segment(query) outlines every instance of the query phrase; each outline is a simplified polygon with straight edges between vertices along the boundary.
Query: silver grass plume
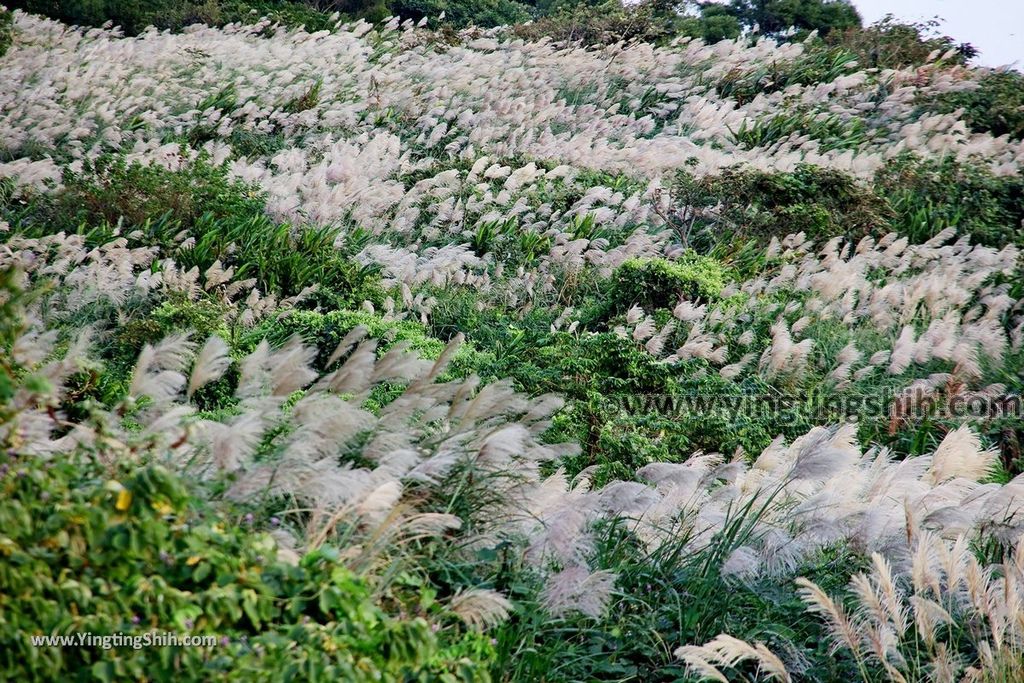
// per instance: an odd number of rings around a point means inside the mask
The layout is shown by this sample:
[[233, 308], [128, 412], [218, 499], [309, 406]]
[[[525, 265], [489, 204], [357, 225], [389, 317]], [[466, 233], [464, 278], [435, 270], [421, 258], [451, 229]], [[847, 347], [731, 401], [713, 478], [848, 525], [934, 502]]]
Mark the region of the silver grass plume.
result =
[[783, 661], [763, 644], [759, 642], [751, 644], [723, 633], [703, 645], [688, 645], [676, 649], [673, 654], [686, 663], [691, 672], [706, 680], [728, 681], [721, 668], [732, 669], [744, 662], [752, 662], [756, 664], [760, 674], [764, 674], [768, 679], [790, 683], [792, 679]]
[[220, 336], [213, 335], [206, 342], [196, 357], [192, 370], [187, 388], [186, 397], [190, 399], [197, 390], [211, 382], [220, 379], [230, 366], [232, 361], [227, 344]]
[[475, 588], [461, 591], [455, 594], [448, 602], [448, 608], [466, 624], [471, 629], [482, 632], [494, 627], [506, 620], [513, 608], [512, 603], [503, 595], [495, 591], [488, 589]]

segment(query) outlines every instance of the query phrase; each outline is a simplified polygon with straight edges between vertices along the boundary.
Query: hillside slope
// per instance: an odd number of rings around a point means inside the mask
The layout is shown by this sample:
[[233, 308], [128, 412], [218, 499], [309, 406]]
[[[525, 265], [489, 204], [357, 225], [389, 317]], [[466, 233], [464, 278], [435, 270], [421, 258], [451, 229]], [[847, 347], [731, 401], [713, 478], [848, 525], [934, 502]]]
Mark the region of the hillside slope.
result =
[[[1024, 468], [1020, 395], [1024, 365], [1024, 176], [1024, 140], [980, 130], [960, 103], [1000, 74], [934, 58], [903, 70], [861, 68], [846, 49], [818, 41], [692, 40], [588, 48], [518, 39], [509, 29], [433, 31], [405, 22], [340, 24], [316, 34], [263, 22], [125, 37], [108, 29], [78, 29], [18, 11], [10, 50], [0, 58], [0, 229], [3, 443], [0, 551], [13, 562], [1, 572], [0, 677], [438, 680], [888, 680], [1016, 680], [1024, 652]], [[25, 634], [137, 632], [145, 628], [218, 636], [177, 659], [149, 649], [32, 647]]]

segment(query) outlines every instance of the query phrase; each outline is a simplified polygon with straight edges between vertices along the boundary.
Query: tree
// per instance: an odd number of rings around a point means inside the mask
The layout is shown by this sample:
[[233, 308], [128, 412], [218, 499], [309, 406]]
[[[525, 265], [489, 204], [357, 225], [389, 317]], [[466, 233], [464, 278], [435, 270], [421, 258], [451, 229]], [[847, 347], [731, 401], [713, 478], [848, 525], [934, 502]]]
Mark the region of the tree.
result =
[[[849, 0], [731, 0], [727, 11], [749, 30], [757, 26], [763, 35], [777, 35], [792, 27], [801, 32], [817, 31], [823, 36], [834, 30], [842, 30], [861, 26], [861, 18]], [[702, 7], [706, 13], [714, 3], [704, 3]]]
[[714, 43], [721, 40], [737, 38], [742, 31], [742, 27], [738, 19], [732, 14], [726, 6], [710, 3], [701, 8], [701, 16], [697, 19], [700, 35], [707, 43]]

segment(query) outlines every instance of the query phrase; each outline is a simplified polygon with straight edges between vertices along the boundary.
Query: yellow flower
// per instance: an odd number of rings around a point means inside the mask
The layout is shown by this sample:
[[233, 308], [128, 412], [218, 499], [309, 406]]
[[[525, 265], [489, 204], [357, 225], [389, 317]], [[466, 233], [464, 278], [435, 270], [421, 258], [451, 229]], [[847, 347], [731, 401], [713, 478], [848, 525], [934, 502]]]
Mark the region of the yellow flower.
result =
[[129, 507], [132, 501], [132, 495], [130, 491], [122, 488], [118, 493], [117, 500], [115, 506], [118, 511], [126, 511]]
[[153, 502], [152, 507], [155, 511], [162, 515], [168, 515], [174, 512], [173, 507], [166, 502]]
[[197, 555], [193, 555], [187, 559], [186, 564], [189, 566], [193, 566], [201, 561], [201, 557]]

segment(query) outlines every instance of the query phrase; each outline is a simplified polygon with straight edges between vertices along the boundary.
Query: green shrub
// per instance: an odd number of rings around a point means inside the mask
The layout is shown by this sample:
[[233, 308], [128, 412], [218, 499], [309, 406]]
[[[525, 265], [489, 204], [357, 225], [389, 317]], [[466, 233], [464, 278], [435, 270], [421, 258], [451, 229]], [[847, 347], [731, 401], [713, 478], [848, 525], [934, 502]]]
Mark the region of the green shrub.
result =
[[[417, 322], [405, 320], [389, 321], [376, 314], [361, 310], [357, 311], [336, 310], [328, 312], [300, 311], [263, 323], [242, 338], [241, 345], [245, 348], [253, 346], [264, 338], [276, 345], [283, 343], [296, 334], [320, 350], [317, 362], [321, 368], [344, 336], [359, 325], [367, 329], [368, 337], [379, 340], [378, 349], [382, 352], [399, 342], [404, 342], [423, 357], [431, 359], [438, 358], [447, 343], [429, 335], [427, 328]], [[457, 352], [448, 372], [458, 376], [469, 374], [480, 361], [472, 344], [464, 344]]]
[[[93, 326], [109, 330], [106, 343], [96, 349], [93, 365], [80, 370], [69, 377], [64, 401], [60, 407], [72, 417], [86, 421], [92, 400], [109, 407], [125, 398], [140, 351], [146, 344], [155, 344], [174, 332], [191, 332], [193, 341], [201, 342], [214, 333], [231, 341], [234, 332], [225, 321], [228, 309], [224, 302], [205, 297], [193, 301], [173, 292], [166, 300], [154, 307], [150, 305], [120, 315], [106, 309], [82, 315], [69, 324], [73, 327]], [[202, 409], [211, 410], [235, 403], [228, 378], [223, 378], [199, 390], [192, 400]], [[233, 368], [226, 375], [230, 378], [236, 372]]]
[[605, 45], [623, 41], [662, 42], [676, 35], [675, 23], [678, 16], [666, 16], [658, 10], [657, 3], [647, 1], [626, 6], [621, 0], [607, 0], [603, 2], [587, 2], [558, 4], [551, 7], [551, 13], [531, 23], [514, 27], [514, 35], [525, 40], [538, 40], [546, 36], [559, 42], [581, 43], [585, 45]]
[[880, 235], [894, 230], [916, 242], [925, 241], [947, 227], [953, 227], [976, 243], [999, 246], [1021, 240], [1020, 226], [1024, 220], [1024, 182], [1017, 176], [997, 176], [981, 164], [960, 162], [950, 156], [926, 161], [909, 153], [889, 161], [868, 184], [840, 171], [804, 164], [792, 172], [767, 172], [740, 167], [727, 168], [719, 173], [699, 178], [680, 170], [670, 191], [675, 210], [670, 222], [684, 244], [719, 250], [733, 238], [766, 238], [800, 232], [820, 241], [840, 234], [855, 240], [866, 235]]
[[863, 119], [857, 118], [843, 119], [833, 114], [822, 115], [814, 112], [803, 112], [799, 110], [791, 113], [768, 115], [762, 116], [749, 125], [745, 119], [737, 130], [731, 131], [734, 143], [750, 149], [756, 147], [767, 147], [791, 135], [806, 135], [819, 142], [819, 149], [824, 152], [840, 149], [856, 149], [868, 139], [868, 128]]
[[760, 94], [781, 91], [791, 85], [810, 85], [830, 82], [840, 77], [854, 72], [859, 68], [856, 55], [842, 47], [830, 47], [817, 40], [801, 55], [791, 61], [760, 63], [754, 70], [736, 67], [712, 84], [722, 97], [731, 97], [741, 104], [748, 103]]
[[1024, 139], [1024, 74], [1008, 68], [991, 71], [980, 78], [976, 89], [952, 93], [945, 93], [935, 98], [933, 104], [940, 113], [948, 113], [963, 108], [962, 117], [973, 132], [988, 133], [994, 136], [1006, 135], [1015, 140]]
[[710, 44], [716, 43], [722, 40], [738, 38], [742, 32], [743, 28], [738, 18], [731, 14], [727, 7], [714, 3], [709, 3], [701, 7], [700, 15], [695, 17], [685, 17], [679, 21], [678, 27], [681, 34], [701, 39]]
[[[471, 294], [463, 298], [441, 299], [430, 320], [433, 333], [443, 337], [462, 331], [477, 348], [489, 350], [474, 357], [473, 371], [486, 380], [510, 377], [518, 390], [534, 395], [555, 392], [567, 398], [566, 407], [556, 416], [547, 437], [553, 442], [575, 441], [581, 445], [581, 453], [560, 463], [571, 476], [589, 466], [597, 466], [591, 477], [597, 485], [615, 478], [631, 479], [636, 469], [656, 460], [674, 462], [698, 450], [732, 453], [738, 448], [757, 454], [778, 434], [796, 437], [815, 424], [801, 398], [795, 397], [789, 411], [730, 411], [729, 406], [738, 403], [744, 394], [765, 395], [775, 390], [758, 377], [737, 381], [723, 379], [701, 359], [677, 364], [664, 363], [643, 349], [640, 344], [607, 331], [571, 334], [550, 331], [551, 319], [534, 312], [514, 321], [498, 310], [475, 311]], [[584, 326], [599, 329], [606, 324], [607, 304], [595, 304], [583, 307], [601, 313], [596, 318], [581, 308], [577, 319], [590, 321]]]
[[160, 29], [176, 29], [192, 23], [216, 24], [220, 18], [220, 6], [215, 0], [144, 0], [140, 2], [119, 2], [112, 0], [12, 0], [11, 6], [60, 20], [66, 23], [87, 26], [99, 26], [107, 22], [119, 26], [129, 35], [136, 35], [150, 25]]
[[[518, 616], [495, 631], [498, 654], [491, 671], [509, 681], [640, 681], [661, 682], [698, 680], [673, 653], [677, 643], [701, 642], [722, 632], [767, 643], [773, 652], [784, 652], [800, 663], [807, 677], [798, 680], [821, 681], [859, 680], [854, 662], [835, 656], [825, 637], [825, 625], [806, 618], [804, 607], [793, 590], [775, 580], [740, 580], [724, 577], [719, 569], [730, 551], [749, 538], [743, 523], [757, 512], [748, 510], [738, 514], [725, 533], [715, 537], [706, 551], [683, 550], [686, 534], [650, 552], [630, 530], [630, 522], [604, 524], [598, 530], [594, 563], [616, 573], [616, 608], [599, 620], [574, 615], [556, 620], [545, 619], [528, 585], [521, 580], [510, 581], [509, 592], [521, 606]], [[843, 586], [862, 561], [841, 548], [815, 558], [797, 570], [837, 589]], [[750, 675], [729, 680], [761, 680], [753, 666], [742, 671]]]
[[887, 200], [895, 211], [894, 228], [915, 242], [925, 241], [947, 227], [956, 228], [959, 234], [969, 236], [973, 243], [1000, 246], [1010, 243], [1022, 243], [1021, 225], [1024, 220], [1024, 180], [1019, 176], [998, 176], [979, 163], [961, 162], [952, 157], [937, 159], [922, 159], [909, 154], [889, 161], [876, 175], [875, 184], [878, 194]]
[[706, 300], [717, 298], [725, 284], [726, 275], [723, 266], [715, 260], [690, 251], [676, 261], [661, 259], [632, 259], [625, 262], [614, 272], [611, 299], [614, 307], [621, 311], [637, 304], [649, 312], [659, 308], [673, 308], [681, 298]]
[[864, 68], [897, 69], [924, 64], [936, 50], [940, 55], [954, 51], [948, 62], [956, 64], [964, 64], [979, 53], [974, 47], [966, 43], [958, 44], [950, 37], [937, 34], [938, 20], [914, 23], [899, 21], [891, 14], [867, 28], [853, 27], [830, 33], [827, 38], [827, 42], [847, 50], [856, 56], [858, 63]]
[[311, 31], [326, 29], [333, 24], [327, 13], [317, 11], [307, 3], [290, 0], [141, 0], [137, 2], [125, 2], [121, 0], [7, 0], [10, 7], [50, 17], [71, 24], [86, 26], [100, 26], [108, 22], [121, 27], [126, 35], [137, 35], [149, 26], [176, 31], [195, 23], [218, 26], [233, 22], [251, 22], [263, 16], [287, 25], [302, 25]]
[[13, 39], [13, 14], [9, 11], [0, 6], [0, 58], [4, 55], [11, 46]]
[[424, 17], [434, 21], [444, 12], [444, 23], [457, 28], [473, 25], [483, 28], [515, 24], [528, 20], [531, 16], [527, 6], [514, 0], [391, 0], [388, 4], [388, 9], [393, 15], [418, 21]]
[[226, 307], [220, 302], [205, 298], [195, 301], [173, 296], [152, 311], [150, 317], [161, 330], [163, 335], [167, 335], [177, 330], [192, 330], [198, 339], [203, 339], [213, 334], [218, 333], [227, 336], [229, 332], [224, 321]]
[[685, 171], [679, 172], [672, 187], [672, 199], [688, 223], [694, 223], [688, 234], [700, 245], [722, 244], [723, 236], [765, 238], [801, 232], [816, 240], [842, 234], [855, 239], [863, 235], [888, 231], [891, 210], [885, 200], [852, 176], [840, 171], [802, 164], [794, 172], [766, 172], [735, 166], [714, 175], [698, 178]]
[[[103, 468], [92, 459], [64, 456], [48, 463], [32, 457], [4, 455], [0, 478], [0, 613], [0, 676], [7, 680], [418, 680], [426, 677], [426, 664], [437, 645], [428, 623], [422, 618], [393, 619], [374, 603], [367, 584], [337, 563], [338, 550], [327, 545], [305, 556], [297, 567], [277, 561], [273, 540], [249, 527], [244, 516], [229, 517], [191, 497], [179, 478], [158, 466]], [[140, 647], [32, 647], [31, 636], [91, 633], [98, 637], [122, 633], [140, 637], [151, 632], [213, 636], [217, 645], [191, 648]]]
[[162, 167], [126, 163], [122, 157], [104, 156], [93, 162], [86, 162], [81, 173], [65, 172], [62, 189], [52, 194], [31, 197], [25, 205], [10, 198], [0, 202], [0, 212], [18, 231], [31, 236], [50, 234], [59, 230], [86, 232], [94, 244], [114, 238], [116, 228], [122, 234], [140, 233], [132, 238], [147, 246], [158, 246], [186, 271], [196, 266], [203, 273], [219, 260], [224, 268], [235, 267], [234, 279], [255, 278], [261, 292], [289, 298], [312, 286], [317, 287], [310, 301], [324, 306], [356, 308], [367, 300], [379, 305], [384, 297], [375, 270], [355, 263], [350, 254], [337, 246], [341, 229], [336, 227], [293, 226], [276, 223], [264, 214], [265, 196], [258, 188], [230, 178], [225, 167], [211, 165], [203, 155], [172, 172]]
[[751, 29], [756, 25], [762, 34], [773, 36], [782, 34], [790, 29], [797, 29], [796, 36], [800, 38], [815, 30], [823, 36], [835, 31], [861, 26], [861, 18], [850, 0], [732, 0], [727, 6], [729, 12], [739, 20], [746, 28]]
[[27, 205], [20, 207], [11, 202], [8, 206], [11, 223], [36, 228], [36, 232], [67, 230], [72, 231], [84, 224], [92, 227], [104, 225], [143, 229], [154, 223], [166, 223], [178, 228], [191, 228], [205, 216], [216, 220], [230, 217], [251, 218], [263, 215], [264, 198], [257, 188], [231, 179], [223, 167], [213, 166], [204, 156], [187, 163], [176, 172], [157, 165], [128, 164], [122, 156], [104, 155], [96, 159], [84, 161], [80, 172], [65, 169], [60, 190], [49, 194], [33, 196]]

